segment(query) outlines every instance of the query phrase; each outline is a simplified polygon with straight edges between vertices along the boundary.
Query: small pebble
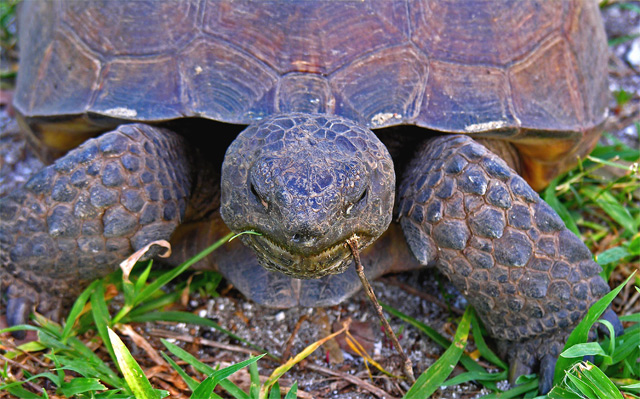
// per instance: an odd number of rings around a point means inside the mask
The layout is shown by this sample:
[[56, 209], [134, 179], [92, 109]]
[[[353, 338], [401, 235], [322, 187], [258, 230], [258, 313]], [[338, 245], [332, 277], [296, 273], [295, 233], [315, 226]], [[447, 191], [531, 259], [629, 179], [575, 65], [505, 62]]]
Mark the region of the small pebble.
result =
[[626, 57], [628, 62], [637, 67], [640, 66], [640, 39], [636, 39], [632, 41], [631, 46], [628, 52]]

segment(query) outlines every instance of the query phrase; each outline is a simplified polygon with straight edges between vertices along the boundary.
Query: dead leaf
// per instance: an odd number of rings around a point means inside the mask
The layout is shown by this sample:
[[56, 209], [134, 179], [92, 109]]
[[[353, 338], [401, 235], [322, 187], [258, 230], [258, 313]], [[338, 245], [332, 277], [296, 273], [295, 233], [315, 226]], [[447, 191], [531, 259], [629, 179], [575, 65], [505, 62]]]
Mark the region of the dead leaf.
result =
[[150, 243], [145, 246], [137, 251], [119, 264], [123, 274], [125, 282], [129, 280], [129, 276], [132, 269], [141, 257], [148, 252], [153, 245], [157, 245], [165, 248], [166, 250], [164, 253], [156, 255], [165, 258], [169, 257], [171, 254], [171, 246], [169, 242], [165, 240], [158, 240]]

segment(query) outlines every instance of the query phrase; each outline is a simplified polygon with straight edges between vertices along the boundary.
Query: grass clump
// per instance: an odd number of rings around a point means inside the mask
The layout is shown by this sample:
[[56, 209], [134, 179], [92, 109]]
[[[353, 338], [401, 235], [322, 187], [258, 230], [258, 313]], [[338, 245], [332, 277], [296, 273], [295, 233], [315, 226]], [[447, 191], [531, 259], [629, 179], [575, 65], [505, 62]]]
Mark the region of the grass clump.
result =
[[[125, 334], [144, 349], [149, 344], [130, 327], [130, 323], [149, 321], [181, 322], [208, 326], [222, 332], [262, 353], [239, 363], [220, 369], [213, 368], [201, 362], [184, 350], [166, 340], [161, 340], [168, 352], [206, 376], [201, 382], [190, 376], [165, 352], [161, 352], [162, 361], [173, 369], [192, 393], [192, 398], [220, 398], [213, 390], [219, 385], [230, 397], [241, 399], [258, 399], [261, 385], [256, 373], [252, 373], [252, 385], [259, 387], [255, 394], [247, 394], [227, 378], [244, 367], [256, 368], [255, 363], [265, 355], [280, 360], [275, 356], [226, 330], [213, 321], [188, 312], [159, 310], [167, 304], [176, 302], [185, 287], [178, 285], [174, 292], [166, 293], [160, 289], [185, 271], [191, 265], [210, 253], [231, 238], [230, 234], [190, 260], [175, 268], [161, 274], [152, 282], [148, 282], [151, 270], [151, 262], [131, 281], [127, 275], [119, 272], [104, 279], [94, 281], [76, 300], [63, 327], [35, 313], [33, 321], [35, 325], [22, 325], [0, 330], [0, 333], [22, 330], [36, 331], [38, 339], [3, 354], [4, 367], [0, 374], [0, 395], [3, 391], [20, 398], [48, 398], [52, 394], [76, 398], [122, 398], [159, 399], [169, 396], [169, 392], [153, 386], [120, 337]], [[40, 355], [44, 358], [39, 363], [48, 367], [49, 371], [33, 373], [23, 367], [23, 378], [17, 379], [9, 373], [8, 364], [25, 355], [31, 357]], [[112, 280], [119, 279], [118, 286], [124, 297], [124, 304], [114, 316], [110, 314], [107, 302], [114, 296]], [[279, 374], [261, 389], [264, 395], [269, 394], [269, 399], [280, 398], [278, 380]], [[204, 283], [195, 283], [186, 288], [192, 291], [199, 289], [208, 282], [219, 279], [202, 279]], [[96, 349], [103, 345], [110, 358], [105, 359], [96, 354]], [[297, 385], [291, 387], [285, 397], [290, 398], [296, 397]]]

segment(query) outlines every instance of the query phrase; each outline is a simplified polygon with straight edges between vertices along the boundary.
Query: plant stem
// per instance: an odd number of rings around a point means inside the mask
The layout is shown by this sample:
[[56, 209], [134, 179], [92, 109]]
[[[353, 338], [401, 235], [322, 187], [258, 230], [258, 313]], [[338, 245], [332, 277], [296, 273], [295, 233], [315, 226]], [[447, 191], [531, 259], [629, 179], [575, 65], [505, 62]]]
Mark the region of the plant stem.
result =
[[415, 383], [415, 378], [413, 372], [411, 360], [407, 357], [400, 344], [396, 336], [383, 313], [383, 310], [376, 297], [372, 287], [365, 276], [364, 268], [360, 260], [356, 235], [346, 241], [353, 254], [357, 273], [364, 287], [365, 292], [372, 303], [376, 312], [393, 344], [398, 353], [401, 355], [404, 365], [404, 373], [408, 380], [411, 384]]

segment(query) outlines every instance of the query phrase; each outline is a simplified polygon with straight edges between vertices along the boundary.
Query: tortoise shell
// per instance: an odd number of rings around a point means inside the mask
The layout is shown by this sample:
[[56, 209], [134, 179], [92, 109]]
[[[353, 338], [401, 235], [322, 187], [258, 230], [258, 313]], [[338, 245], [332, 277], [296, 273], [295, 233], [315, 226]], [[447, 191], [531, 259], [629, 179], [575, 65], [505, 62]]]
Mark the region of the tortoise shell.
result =
[[551, 177], [593, 146], [607, 110], [607, 46], [596, 2], [590, 1], [387, 1], [365, 2], [228, 2], [196, 1], [108, 2], [26, 2], [20, 44], [22, 55], [15, 106], [40, 143], [64, 151], [92, 135], [124, 121], [157, 122], [186, 117], [200, 117], [236, 124], [249, 124], [271, 114], [293, 111], [338, 114], [371, 128], [410, 124], [441, 132], [462, 133], [509, 140], [517, 146], [525, 164], [525, 176], [534, 187], [541, 187]]

